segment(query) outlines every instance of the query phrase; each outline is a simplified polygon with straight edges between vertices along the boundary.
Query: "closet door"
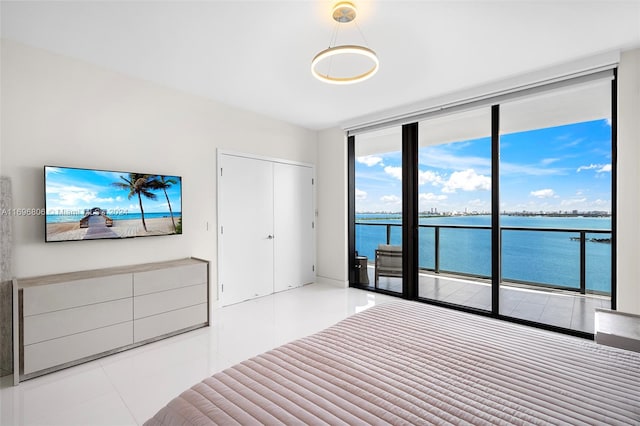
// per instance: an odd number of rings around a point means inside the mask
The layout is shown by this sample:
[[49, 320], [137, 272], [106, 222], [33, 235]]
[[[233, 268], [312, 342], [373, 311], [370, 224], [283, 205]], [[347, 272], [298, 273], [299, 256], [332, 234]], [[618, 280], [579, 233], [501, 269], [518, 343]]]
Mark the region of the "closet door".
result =
[[272, 293], [274, 288], [274, 274], [273, 203], [274, 199], [273, 188], [273, 163], [266, 161], [224, 154], [219, 156], [219, 193], [218, 197], [219, 209], [219, 258], [220, 296], [222, 307], [231, 304]]
[[314, 230], [313, 183], [313, 171], [311, 167], [279, 163], [274, 163], [274, 245], [275, 250], [274, 291], [281, 291], [315, 281], [314, 262], [315, 257]]

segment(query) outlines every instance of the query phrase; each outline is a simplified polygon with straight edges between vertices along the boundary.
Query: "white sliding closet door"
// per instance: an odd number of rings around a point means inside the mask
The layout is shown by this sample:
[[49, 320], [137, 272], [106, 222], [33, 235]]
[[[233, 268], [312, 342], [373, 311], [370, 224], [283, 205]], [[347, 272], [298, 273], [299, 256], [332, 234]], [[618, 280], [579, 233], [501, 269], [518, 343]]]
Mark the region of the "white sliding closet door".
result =
[[273, 241], [273, 166], [271, 162], [229, 155], [221, 155], [219, 169], [219, 230], [220, 268], [221, 301], [223, 306], [273, 293], [274, 264], [273, 260], [274, 246]]
[[275, 266], [274, 291], [281, 291], [315, 281], [314, 262], [315, 257], [314, 244], [313, 172], [310, 167], [278, 163], [274, 163], [274, 224]]
[[223, 306], [303, 285], [315, 281], [315, 251], [313, 191], [313, 167], [252, 158], [229, 154], [219, 154], [218, 234], [220, 299]]

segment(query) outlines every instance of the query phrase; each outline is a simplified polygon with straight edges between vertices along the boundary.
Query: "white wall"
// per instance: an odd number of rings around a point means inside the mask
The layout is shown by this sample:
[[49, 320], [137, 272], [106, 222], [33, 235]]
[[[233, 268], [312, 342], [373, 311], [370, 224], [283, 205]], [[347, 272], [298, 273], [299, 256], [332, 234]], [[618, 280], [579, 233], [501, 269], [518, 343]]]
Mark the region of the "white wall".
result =
[[348, 286], [347, 219], [347, 146], [344, 130], [336, 129], [329, 129], [318, 133], [318, 165], [316, 171], [318, 184], [316, 189], [318, 218], [317, 219], [317, 276], [319, 281], [330, 282], [342, 286]]
[[618, 187], [617, 257], [618, 310], [633, 313], [640, 314], [640, 49], [624, 52], [621, 56], [618, 71]]
[[317, 132], [301, 128], [113, 72], [62, 56], [4, 40], [2, 44], [1, 85], [2, 91], [0, 173], [13, 179], [13, 208], [44, 208], [43, 165], [52, 165], [177, 175], [183, 178], [183, 235], [116, 240], [44, 243], [44, 217], [14, 217], [14, 274], [20, 277], [157, 261], [192, 256], [212, 260], [211, 276], [213, 289], [216, 281], [216, 148], [316, 164]]

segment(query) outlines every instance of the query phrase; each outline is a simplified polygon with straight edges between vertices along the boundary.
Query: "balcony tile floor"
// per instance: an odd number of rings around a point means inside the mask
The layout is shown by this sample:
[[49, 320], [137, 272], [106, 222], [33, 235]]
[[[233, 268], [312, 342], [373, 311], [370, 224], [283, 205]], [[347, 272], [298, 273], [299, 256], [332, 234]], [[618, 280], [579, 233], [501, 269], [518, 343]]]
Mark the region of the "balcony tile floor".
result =
[[[594, 334], [595, 308], [610, 308], [610, 298], [596, 295], [582, 295], [569, 292], [540, 290], [527, 288], [523, 288], [505, 283], [500, 288], [501, 315], [512, 317]], [[454, 277], [424, 273], [419, 275], [419, 297], [485, 310], [491, 310], [491, 287], [488, 283]], [[399, 292], [401, 288], [401, 279], [395, 278], [381, 277], [378, 286], [382, 289]], [[368, 267], [369, 282], [373, 285], [374, 273], [373, 267]]]

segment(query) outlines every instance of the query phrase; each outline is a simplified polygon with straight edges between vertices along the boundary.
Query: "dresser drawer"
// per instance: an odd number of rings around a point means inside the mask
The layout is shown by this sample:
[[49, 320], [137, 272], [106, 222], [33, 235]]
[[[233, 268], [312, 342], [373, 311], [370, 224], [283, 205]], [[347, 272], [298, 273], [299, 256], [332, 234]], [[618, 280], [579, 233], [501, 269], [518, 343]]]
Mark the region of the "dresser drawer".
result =
[[91, 356], [129, 345], [133, 344], [132, 327], [131, 321], [124, 323], [63, 337], [34, 344], [24, 346], [24, 375], [28, 374]]
[[134, 297], [134, 319], [142, 318], [170, 311], [200, 304], [207, 302], [207, 284], [197, 285], [159, 292]]
[[24, 344], [28, 345], [65, 336], [125, 322], [132, 320], [133, 310], [133, 303], [131, 298], [119, 300], [62, 310], [24, 317]]
[[154, 270], [153, 271], [137, 272], [134, 275], [134, 296], [142, 295], [156, 292], [163, 291], [200, 284], [207, 283], [208, 276], [207, 265], [203, 263], [188, 265], [171, 268]]
[[207, 324], [208, 315], [208, 305], [205, 303], [148, 317], [142, 319], [134, 320], [134, 341], [136, 343], [194, 326]]
[[110, 276], [75, 280], [56, 284], [27, 287], [23, 288], [23, 316], [28, 316], [91, 304], [132, 297], [132, 274], [119, 274]]

